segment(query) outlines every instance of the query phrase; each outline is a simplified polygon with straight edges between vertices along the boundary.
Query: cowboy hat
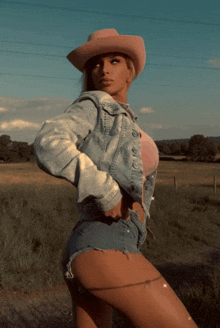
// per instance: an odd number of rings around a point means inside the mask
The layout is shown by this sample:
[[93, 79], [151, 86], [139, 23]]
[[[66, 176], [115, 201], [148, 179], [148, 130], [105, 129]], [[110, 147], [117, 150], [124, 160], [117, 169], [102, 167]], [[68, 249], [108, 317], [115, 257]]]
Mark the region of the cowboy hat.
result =
[[124, 35], [120, 35], [115, 29], [106, 29], [102, 30], [99, 30], [89, 35], [88, 41], [71, 52], [67, 55], [67, 59], [79, 70], [83, 72], [86, 62], [91, 58], [98, 55], [111, 52], [119, 52], [128, 55], [131, 59], [134, 65], [135, 69], [135, 78], [140, 75], [144, 67], [146, 59], [146, 54], [145, 50], [144, 41], [141, 37], [137, 36]]

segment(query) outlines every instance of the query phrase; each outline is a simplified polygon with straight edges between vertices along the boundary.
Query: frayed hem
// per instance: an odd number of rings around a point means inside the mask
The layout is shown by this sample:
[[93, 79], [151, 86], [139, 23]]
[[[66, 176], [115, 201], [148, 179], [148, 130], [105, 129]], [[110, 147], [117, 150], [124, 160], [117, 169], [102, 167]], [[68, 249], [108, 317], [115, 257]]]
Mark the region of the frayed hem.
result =
[[75, 253], [70, 257], [69, 261], [65, 266], [64, 271], [64, 275], [66, 279], [72, 279], [75, 277], [72, 271], [71, 264], [75, 257], [78, 256], [78, 255], [90, 250], [98, 250], [103, 252], [104, 253], [111, 250], [118, 251], [119, 251], [126, 255], [127, 259], [130, 260], [129, 254], [143, 254], [139, 251], [140, 252], [133, 252], [126, 250], [108, 249], [103, 249], [96, 247], [88, 247], [83, 249]]

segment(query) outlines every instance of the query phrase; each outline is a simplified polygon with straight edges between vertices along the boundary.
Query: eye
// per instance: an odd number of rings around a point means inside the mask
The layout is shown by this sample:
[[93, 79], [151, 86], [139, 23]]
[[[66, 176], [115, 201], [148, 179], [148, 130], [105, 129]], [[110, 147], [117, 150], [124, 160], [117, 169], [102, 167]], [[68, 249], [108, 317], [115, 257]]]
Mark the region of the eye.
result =
[[91, 67], [92, 65], [91, 70], [93, 71], [99, 69], [100, 65], [100, 63], [99, 62], [96, 62], [92, 63]]
[[94, 62], [93, 68], [99, 67], [100, 65], [99, 61], [98, 63], [97, 61], [95, 64]]
[[115, 58], [113, 59], [112, 59], [111, 63], [114, 64], [120, 62], [120, 60], [116, 58]]

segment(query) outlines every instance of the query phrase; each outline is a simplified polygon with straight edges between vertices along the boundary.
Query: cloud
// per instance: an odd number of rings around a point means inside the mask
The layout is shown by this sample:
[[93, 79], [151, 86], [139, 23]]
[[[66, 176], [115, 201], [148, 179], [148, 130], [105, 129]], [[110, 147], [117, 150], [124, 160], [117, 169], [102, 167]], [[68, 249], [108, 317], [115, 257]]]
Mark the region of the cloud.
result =
[[0, 128], [1, 130], [6, 131], [12, 131], [27, 130], [37, 130], [42, 126], [39, 124], [22, 120], [18, 119], [16, 120], [11, 121], [7, 122], [7, 121], [1, 123]]
[[220, 58], [215, 58], [214, 59], [210, 59], [207, 61], [215, 66], [220, 66]]
[[163, 128], [162, 124], [151, 124], [147, 126], [149, 127], [148, 128], [152, 129], [150, 130], [158, 129], [162, 129]]
[[155, 109], [154, 111], [151, 107], [143, 107], [140, 109], [140, 113], [143, 114], [151, 113], [155, 113]]
[[8, 111], [8, 109], [3, 107], [0, 107], [0, 112], [4, 112]]
[[14, 111], [14, 110], [22, 112], [23, 111], [28, 111], [33, 110], [40, 111], [42, 110], [47, 111], [59, 109], [63, 110], [70, 105], [72, 101], [62, 98], [54, 97], [50, 97], [46, 98], [46, 97], [24, 98], [9, 96], [1, 96], [0, 99], [1, 105], [2, 103], [3, 108], [7, 108], [8, 111]]

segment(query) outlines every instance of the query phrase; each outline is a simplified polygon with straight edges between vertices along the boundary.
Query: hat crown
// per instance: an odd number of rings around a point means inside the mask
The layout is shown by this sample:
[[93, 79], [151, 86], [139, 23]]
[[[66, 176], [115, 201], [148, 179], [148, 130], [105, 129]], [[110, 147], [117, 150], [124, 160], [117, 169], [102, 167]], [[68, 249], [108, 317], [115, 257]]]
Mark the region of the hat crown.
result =
[[89, 41], [96, 40], [102, 38], [113, 36], [117, 36], [120, 34], [114, 29], [102, 29], [104, 30], [99, 30], [89, 35], [88, 40]]

